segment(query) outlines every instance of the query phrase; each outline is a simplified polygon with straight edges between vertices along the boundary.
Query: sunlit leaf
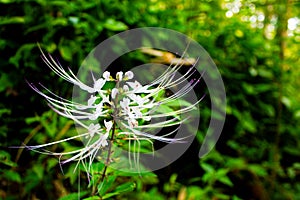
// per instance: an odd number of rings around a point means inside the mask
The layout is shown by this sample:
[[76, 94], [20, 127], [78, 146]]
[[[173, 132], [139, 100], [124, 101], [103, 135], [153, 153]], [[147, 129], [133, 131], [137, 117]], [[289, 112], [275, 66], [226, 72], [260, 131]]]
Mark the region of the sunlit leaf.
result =
[[116, 21], [115, 19], [111, 18], [110, 18], [106, 20], [104, 24], [104, 27], [109, 30], [114, 31], [123, 31], [128, 29], [127, 25], [120, 21]]
[[25, 22], [25, 18], [20, 16], [15, 16], [17, 17], [4, 18], [0, 17], [0, 25], [9, 24], [14, 24], [23, 23]]

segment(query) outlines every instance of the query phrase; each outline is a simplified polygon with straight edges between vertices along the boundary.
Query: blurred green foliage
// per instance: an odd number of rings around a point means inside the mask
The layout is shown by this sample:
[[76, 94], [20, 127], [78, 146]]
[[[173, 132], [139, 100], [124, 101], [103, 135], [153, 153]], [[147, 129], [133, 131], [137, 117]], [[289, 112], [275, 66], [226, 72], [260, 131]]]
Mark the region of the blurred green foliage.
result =
[[[72, 88], [54, 76], [44, 65], [39, 57], [37, 42], [48, 52], [60, 58], [63, 65], [72, 66], [74, 72], [90, 51], [102, 41], [119, 32], [133, 28], [149, 26], [170, 28], [188, 35], [200, 43], [212, 57], [221, 72], [227, 90], [227, 117], [224, 129], [215, 150], [202, 159], [190, 159], [184, 156], [184, 168], [188, 169], [189, 173], [182, 173], [174, 164], [165, 170], [171, 175], [165, 178], [160, 172], [147, 174], [141, 177], [110, 171], [104, 187], [98, 190], [103, 192], [103, 199], [154, 199], [201, 199], [261, 199], [300, 199], [300, 142], [299, 138], [300, 106], [300, 78], [299, 44], [300, 42], [299, 1], [270, 1], [175, 0], [171, 2], [162, 0], [149, 0], [145, 1], [133, 0], [97, 0], [93, 1], [73, 0], [68, 1], [24, 0], [0, 0], [0, 99], [0, 135], [1, 139], [0, 160], [0, 199], [76, 199], [80, 198], [100, 199], [96, 196], [90, 196], [94, 186], [89, 186], [85, 173], [73, 173], [74, 164], [63, 166], [63, 174], [56, 158], [47, 156], [23, 149], [7, 148], [24, 144], [39, 144], [59, 139], [76, 133], [73, 122], [59, 116], [49, 109], [44, 101], [27, 86], [25, 79], [35, 82], [47, 83], [51, 90], [66, 97], [71, 97]], [[203, 130], [209, 119], [210, 108], [204, 104], [202, 108]], [[72, 150], [76, 142], [58, 146], [54, 145], [51, 150]], [[204, 136], [200, 130], [196, 138], [200, 144]], [[99, 164], [92, 166], [99, 171], [104, 167]], [[292, 18], [299, 21], [293, 29]], [[78, 180], [81, 185], [80, 195], [78, 191]], [[123, 62], [135, 62], [128, 59]], [[197, 155], [197, 149], [193, 154]]]

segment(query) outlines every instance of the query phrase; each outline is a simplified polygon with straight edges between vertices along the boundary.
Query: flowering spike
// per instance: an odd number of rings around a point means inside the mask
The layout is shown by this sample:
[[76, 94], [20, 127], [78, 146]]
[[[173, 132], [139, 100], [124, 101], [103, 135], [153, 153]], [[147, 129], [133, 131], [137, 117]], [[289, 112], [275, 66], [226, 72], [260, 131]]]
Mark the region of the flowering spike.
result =
[[[59, 160], [66, 158], [61, 164], [67, 163], [73, 161], [77, 162], [76, 168], [80, 162], [89, 173], [92, 164], [99, 154], [100, 150], [104, 150], [108, 145], [108, 141], [123, 140], [128, 140], [129, 149], [131, 148], [131, 141], [133, 141], [133, 148], [135, 153], [140, 147], [140, 140], [148, 141], [153, 149], [153, 140], [169, 143], [183, 143], [185, 138], [175, 138], [171, 137], [188, 118], [181, 119], [180, 115], [191, 111], [201, 100], [189, 105], [183, 106], [178, 109], [169, 107], [165, 112], [159, 112], [160, 108], [169, 104], [188, 94], [199, 81], [199, 79], [188, 81], [196, 71], [193, 67], [188, 70], [180, 77], [175, 77], [182, 65], [169, 66], [165, 72], [155, 80], [149, 84], [143, 85], [136, 80], [132, 80], [135, 74], [131, 71], [123, 72], [117, 72], [115, 78], [111, 76], [110, 72], [106, 71], [102, 74], [102, 78], [95, 80], [93, 75], [93, 86], [86, 85], [76, 77], [70, 69], [67, 71], [56, 61], [50, 55], [46, 56], [41, 49], [43, 60], [50, 69], [59, 76], [69, 82], [81, 88], [83, 92], [87, 92], [89, 97], [86, 103], [77, 103], [63, 98], [53, 93], [41, 84], [38, 85], [49, 94], [45, 94], [33, 84], [28, 82], [28, 85], [35, 91], [46, 99], [53, 110], [59, 114], [74, 121], [84, 129], [82, 134], [46, 144], [31, 146], [26, 146], [28, 149], [46, 154], [59, 156]], [[42, 149], [48, 146], [79, 138], [85, 138], [85, 147], [74, 151], [59, 153], [52, 152]], [[172, 131], [161, 136], [151, 134], [147, 131], [171, 126], [178, 127]], [[180, 88], [171, 95], [165, 97], [160, 96], [168, 90], [172, 91], [174, 87]], [[106, 83], [114, 80], [116, 84], [113, 87], [106, 89]], [[134, 163], [138, 164], [139, 154], [133, 155]], [[131, 164], [131, 155], [129, 150], [129, 161]], [[106, 164], [111, 162], [108, 156]], [[165, 122], [157, 120], [165, 118]]]

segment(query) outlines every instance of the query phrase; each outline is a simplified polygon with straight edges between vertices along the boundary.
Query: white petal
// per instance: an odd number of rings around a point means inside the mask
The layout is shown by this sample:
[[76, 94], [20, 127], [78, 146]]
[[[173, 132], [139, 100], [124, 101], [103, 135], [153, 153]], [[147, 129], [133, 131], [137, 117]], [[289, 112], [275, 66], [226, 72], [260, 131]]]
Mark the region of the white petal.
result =
[[151, 116], [146, 116], [142, 118], [146, 121], [150, 121], [151, 120]]
[[100, 91], [102, 88], [106, 81], [103, 79], [101, 78], [97, 80], [94, 84], [94, 90], [96, 91]]
[[105, 95], [101, 98], [103, 98], [103, 102], [110, 103], [109, 98], [109, 96], [107, 95]]
[[112, 99], [115, 99], [116, 95], [119, 93], [117, 88], [113, 88], [111, 92], [111, 95]]
[[116, 78], [118, 81], [122, 81], [123, 79], [123, 72], [117, 72], [116, 77]]
[[89, 117], [90, 120], [95, 120], [99, 118], [97, 117], [100, 117], [104, 113], [102, 109], [103, 107], [103, 103], [102, 102], [100, 103], [96, 106], [96, 109]]
[[129, 99], [125, 97], [125, 99], [124, 97], [122, 101], [120, 101], [120, 105], [122, 109], [123, 107], [123, 111], [126, 113], [130, 112], [129, 111], [129, 106], [130, 100]]
[[132, 94], [128, 94], [128, 98], [129, 97], [136, 103], [140, 106], [144, 105], [143, 104], [148, 102], [150, 100], [148, 99], [142, 98], [141, 96], [131, 93]]
[[133, 82], [127, 82], [128, 85], [133, 89], [137, 89], [142, 87], [142, 85], [137, 81]]
[[96, 97], [93, 95], [92, 94], [88, 100], [88, 106], [93, 106], [93, 105], [95, 102], [97, 98], [98, 97]]
[[100, 125], [98, 124], [94, 125], [96, 124], [91, 123], [88, 128], [88, 131], [90, 135], [90, 137], [93, 137], [96, 132], [100, 129]]
[[102, 135], [101, 136], [101, 142], [100, 140], [101, 145], [99, 146], [104, 147], [108, 145], [107, 139], [109, 135], [107, 132], [106, 134]]
[[132, 118], [128, 118], [128, 125], [132, 128], [134, 128], [138, 126], [138, 124], [137, 120], [136, 120]]
[[131, 108], [134, 113], [136, 118], [141, 118], [143, 116], [139, 108], [138, 110], [138, 107], [131, 107]]
[[133, 82], [127, 82], [127, 84], [134, 90], [131, 92], [138, 93], [151, 93], [155, 91], [155, 89], [147, 89], [151, 86], [147, 85], [143, 86], [137, 81]]
[[127, 71], [125, 74], [125, 78], [128, 80], [133, 78], [134, 76], [133, 72], [131, 71]]
[[104, 124], [107, 130], [108, 133], [111, 129], [113, 124], [112, 121], [106, 122], [106, 120], [104, 120]]
[[106, 71], [103, 73], [103, 78], [107, 81], [109, 81], [110, 77], [110, 72]]
[[129, 91], [129, 87], [126, 85], [123, 86], [123, 91], [126, 92], [128, 92]]

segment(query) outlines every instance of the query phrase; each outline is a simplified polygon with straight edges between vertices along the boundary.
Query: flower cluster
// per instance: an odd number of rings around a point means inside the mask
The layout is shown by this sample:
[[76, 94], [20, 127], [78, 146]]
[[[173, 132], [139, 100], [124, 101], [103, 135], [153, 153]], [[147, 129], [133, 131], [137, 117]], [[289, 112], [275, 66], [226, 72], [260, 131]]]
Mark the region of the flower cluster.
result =
[[[163, 142], [170, 143], [182, 142], [185, 138], [174, 138], [170, 136], [177, 130], [159, 136], [152, 134], [147, 130], [178, 125], [182, 124], [186, 119], [181, 119], [179, 115], [191, 111], [201, 100], [186, 106], [166, 112], [158, 112], [161, 106], [181, 98], [192, 90], [199, 80], [189, 82], [172, 94], [163, 98], [158, 97], [162, 92], [185, 83], [192, 75], [196, 70], [192, 67], [188, 70], [179, 78], [174, 77], [182, 65], [169, 66], [157, 79], [146, 85], [143, 85], [135, 79], [133, 71], [121, 72], [117, 72], [114, 78], [107, 70], [103, 73], [101, 78], [97, 79], [93, 78], [93, 85], [88, 85], [79, 80], [70, 69], [66, 70], [49, 55], [47, 57], [42, 51], [42, 58], [48, 67], [59, 76], [67, 81], [80, 88], [84, 92], [89, 95], [85, 104], [71, 101], [56, 95], [40, 84], [40, 88], [46, 90], [48, 94], [46, 94], [34, 84], [29, 83], [31, 88], [46, 99], [53, 110], [63, 116], [73, 120], [85, 130], [83, 133], [61, 140], [45, 144], [27, 147], [33, 150], [47, 154], [61, 156], [68, 156], [61, 164], [73, 161], [82, 162], [88, 172], [90, 171], [91, 165], [97, 156], [99, 150], [106, 148], [119, 138], [123, 140], [133, 141], [146, 140], [150, 142], [156, 140]], [[69, 152], [58, 153], [45, 150], [40, 150], [45, 147], [79, 138], [85, 138], [86, 142], [85, 147]], [[108, 89], [104, 86], [108, 83], [114, 86]], [[85, 164], [88, 159], [88, 165]]]

